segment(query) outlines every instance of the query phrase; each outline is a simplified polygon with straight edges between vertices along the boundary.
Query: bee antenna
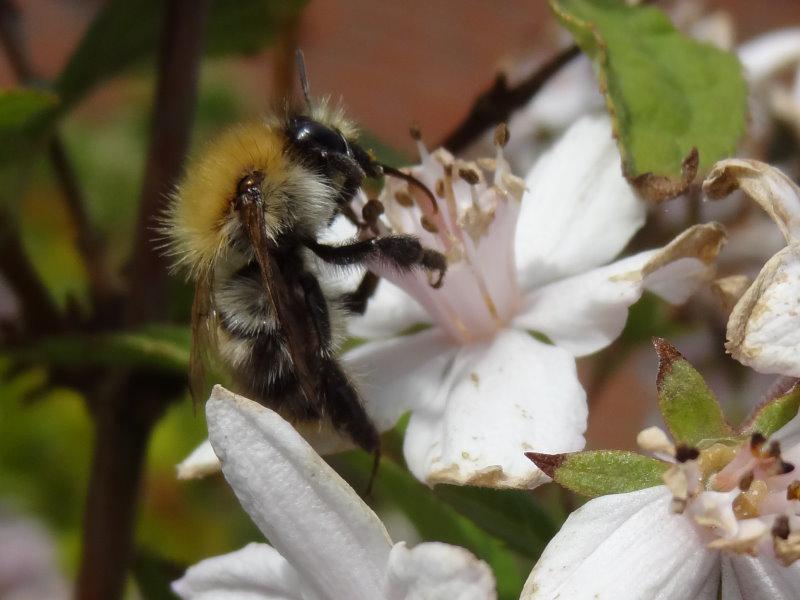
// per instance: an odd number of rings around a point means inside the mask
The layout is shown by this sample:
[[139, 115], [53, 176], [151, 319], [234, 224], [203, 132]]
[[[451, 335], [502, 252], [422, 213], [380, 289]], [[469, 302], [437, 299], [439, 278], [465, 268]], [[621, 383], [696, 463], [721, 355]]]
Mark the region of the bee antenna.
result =
[[382, 164], [379, 164], [384, 173], [384, 174], [398, 178], [406, 181], [419, 189], [429, 198], [432, 208], [434, 214], [438, 213], [438, 205], [432, 192], [424, 183], [412, 175], [403, 172], [390, 166]]
[[296, 63], [301, 87], [307, 108], [310, 110], [312, 109], [309, 90], [309, 85], [307, 77], [304, 55], [301, 49], [297, 47], [295, 54]]

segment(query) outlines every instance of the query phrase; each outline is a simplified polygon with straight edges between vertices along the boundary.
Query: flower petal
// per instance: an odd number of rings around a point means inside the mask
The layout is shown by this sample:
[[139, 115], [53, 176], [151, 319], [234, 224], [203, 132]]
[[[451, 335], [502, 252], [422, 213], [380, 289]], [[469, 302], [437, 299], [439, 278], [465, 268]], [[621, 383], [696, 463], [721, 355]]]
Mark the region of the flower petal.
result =
[[303, 600], [300, 577], [290, 564], [271, 546], [261, 543], [252, 543], [237, 551], [204, 560], [189, 568], [181, 579], [172, 583], [172, 590], [183, 600]]
[[800, 61], [800, 28], [796, 27], [772, 31], [750, 40], [739, 47], [738, 56], [744, 67], [749, 80], [753, 83], [759, 83], [764, 79], [789, 66]]
[[377, 516], [339, 476], [334, 472], [290, 425], [274, 412], [243, 397], [233, 394], [216, 385], [206, 406], [210, 441], [222, 464], [223, 472], [243, 507], [270, 542], [296, 570], [313, 597], [323, 599], [348, 598], [370, 600], [380, 596], [391, 544], [387, 532]]
[[798, 413], [780, 429], [770, 436], [770, 440], [779, 441], [785, 453], [787, 449], [793, 449], [800, 446], [800, 413]]
[[765, 553], [756, 557], [741, 555], [725, 555], [722, 560], [722, 596], [725, 600], [740, 598], [744, 600], [792, 600], [800, 597], [800, 563], [795, 563], [787, 568], [781, 565], [770, 555]]
[[731, 159], [718, 162], [703, 183], [703, 190], [708, 197], [715, 200], [725, 198], [738, 188], [761, 206], [776, 223], [787, 241], [800, 238], [800, 188], [780, 170], [759, 161], [739, 159]]
[[638, 300], [645, 289], [650, 289], [672, 303], [681, 303], [703, 283], [710, 281], [714, 273], [714, 260], [725, 238], [722, 228], [714, 223], [692, 227], [661, 250], [647, 251], [602, 267], [546, 285], [526, 295], [523, 307], [513, 322], [513, 326], [544, 333], [557, 345], [578, 356], [590, 354], [605, 347], [618, 337], [627, 321], [628, 307]]
[[378, 339], [394, 336], [419, 324], [427, 324], [431, 322], [431, 318], [421, 305], [408, 294], [393, 283], [385, 279], [381, 279], [374, 295], [369, 301], [368, 308], [364, 315], [350, 317], [348, 321], [348, 331], [352, 336], [368, 339]]
[[494, 487], [533, 488], [548, 478], [523, 455], [527, 451], [557, 453], [578, 450], [583, 447], [587, 415], [585, 393], [578, 382], [574, 360], [565, 350], [536, 341], [526, 333], [505, 329], [490, 341], [461, 348], [455, 358], [450, 361], [437, 389], [426, 393], [412, 413], [405, 436], [404, 450], [409, 469], [419, 479], [431, 485], [438, 483], [462, 484]]
[[613, 140], [609, 120], [604, 117], [584, 117], [573, 125], [555, 146], [540, 159], [526, 178], [527, 191], [523, 197], [516, 238], [516, 254], [522, 291], [539, 284], [584, 271], [606, 263], [620, 252], [645, 221], [645, 206], [622, 175], [620, 157]]
[[564, 598], [572, 600], [618, 598], [657, 600], [669, 600], [676, 598], [716, 600], [719, 574], [718, 555], [706, 549], [687, 517], [670, 513], [671, 496], [664, 486], [659, 486], [628, 493], [605, 496], [592, 500], [572, 514], [548, 545], [525, 584], [521, 600]]
[[800, 376], [800, 354], [797, 350], [800, 340], [800, 257], [800, 244], [792, 244], [782, 250], [768, 261], [754, 282], [735, 306], [728, 320], [726, 349], [736, 360], [762, 373], [774, 373], [792, 376]]
[[393, 546], [389, 560], [386, 587], [386, 600], [414, 600], [418, 599], [433, 600], [490, 600], [497, 597], [494, 576], [488, 565], [463, 548], [437, 542], [422, 543], [409, 550], [403, 541]]
[[349, 371], [357, 382], [367, 412], [380, 431], [391, 429], [406, 411], [424, 405], [435, 396], [442, 382], [446, 368], [452, 361], [456, 349], [439, 329], [433, 328], [416, 334], [364, 344], [347, 353], [344, 358]]
[[184, 480], [199, 479], [217, 473], [221, 470], [221, 465], [209, 441], [205, 440], [191, 452], [189, 456], [176, 466], [177, 476], [178, 480]]

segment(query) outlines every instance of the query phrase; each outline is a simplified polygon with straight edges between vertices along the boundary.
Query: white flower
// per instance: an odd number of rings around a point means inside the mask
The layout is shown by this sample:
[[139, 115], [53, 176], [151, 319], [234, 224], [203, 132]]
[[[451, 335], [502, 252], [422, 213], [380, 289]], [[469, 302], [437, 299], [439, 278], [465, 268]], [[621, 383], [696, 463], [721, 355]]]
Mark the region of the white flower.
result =
[[746, 600], [790, 599], [800, 597], [800, 482], [794, 464], [800, 465], [800, 415], [796, 417], [767, 442], [757, 436], [737, 449], [716, 444], [675, 464], [664, 476], [668, 485], [595, 498], [571, 515], [545, 550], [526, 583], [521, 600], [548, 600], [556, 598], [585, 599], [666, 600], [676, 598], [699, 600], [735, 599]]
[[182, 599], [271, 600], [416, 600], [480, 600], [496, 598], [494, 579], [489, 567], [464, 549], [441, 543], [423, 543], [409, 550], [403, 542], [393, 545], [380, 519], [287, 422], [271, 410], [216, 386], [206, 406], [211, 445], [221, 460], [223, 473], [247, 512], [272, 545], [252, 543], [239, 551], [202, 561], [188, 570], [172, 587]]
[[778, 226], [788, 244], [766, 263], [756, 279], [735, 305], [728, 322], [726, 347], [729, 353], [740, 362], [762, 373], [775, 373], [800, 377], [800, 248], [800, 189], [781, 171], [758, 161], [736, 159], [722, 161], [715, 166], [703, 185], [706, 195], [713, 199], [723, 198], [738, 188], [762, 206]]
[[68, 583], [59, 571], [54, 540], [39, 523], [13, 514], [4, 506], [0, 505], [0, 596], [5, 600], [34, 600], [40, 598], [51, 600], [65, 600], [71, 597]]
[[[355, 378], [369, 414], [381, 431], [391, 428], [405, 412], [411, 412], [403, 447], [410, 471], [423, 482], [533, 489], [548, 478], [523, 455], [527, 451], [558, 453], [582, 449], [587, 416], [585, 393], [577, 379], [575, 359], [606, 347], [622, 332], [628, 309], [648, 288], [673, 303], [681, 303], [714, 273], [714, 259], [726, 235], [716, 223], [692, 227], [662, 249], [646, 251], [612, 263], [644, 221], [646, 209], [621, 174], [620, 159], [607, 118], [586, 117], [575, 123], [560, 141], [542, 157], [523, 182], [510, 173], [500, 145], [492, 161], [463, 162], [440, 150], [430, 154], [420, 143], [422, 163], [409, 171], [435, 192], [436, 207], [417, 188], [389, 179], [380, 199], [386, 211], [376, 227], [382, 232], [416, 234], [425, 246], [445, 252], [449, 263], [442, 288], [435, 289], [424, 271], [400, 273], [378, 262], [369, 267], [383, 278], [365, 316], [350, 320], [350, 334], [367, 341], [342, 358]], [[180, 470], [189, 477], [213, 467], [213, 456], [199, 453], [212, 461], [186, 460]], [[553, 344], [540, 341], [529, 333], [544, 334]]]
[[[434, 289], [423, 272], [399, 273], [379, 264], [370, 267], [384, 278], [365, 316], [351, 321], [351, 334], [371, 340], [344, 356], [357, 381], [371, 416], [382, 430], [393, 426], [403, 413], [411, 411], [403, 448], [410, 471], [423, 482], [530, 488], [548, 479], [524, 455], [525, 451], [556, 453], [582, 449], [587, 413], [585, 394], [577, 379], [574, 358], [595, 352], [611, 343], [623, 329], [629, 308], [647, 287], [673, 302], [681, 302], [713, 272], [713, 261], [725, 235], [717, 225], [695, 226], [662, 250], [647, 251], [609, 264], [644, 222], [645, 208], [621, 174], [620, 159], [606, 118], [583, 118], [537, 164], [523, 182], [510, 174], [500, 147], [487, 176], [478, 165], [457, 160], [442, 150], [430, 154], [421, 146], [422, 163], [409, 171], [436, 192], [437, 212], [423, 194], [415, 195], [413, 206], [407, 198], [415, 191], [391, 181], [381, 196], [388, 231], [418, 235], [424, 245], [444, 252], [450, 261], [442, 288]], [[398, 335], [422, 323], [431, 327], [410, 335]], [[529, 332], [544, 334], [553, 344], [536, 340]]]
[[[800, 136], [800, 26], [772, 31], [757, 37], [741, 45], [738, 52], [751, 88], [751, 135], [762, 142], [770, 130], [769, 117], [774, 116], [786, 122], [793, 127], [797, 135]], [[794, 72], [790, 85], [778, 77], [788, 70]]]

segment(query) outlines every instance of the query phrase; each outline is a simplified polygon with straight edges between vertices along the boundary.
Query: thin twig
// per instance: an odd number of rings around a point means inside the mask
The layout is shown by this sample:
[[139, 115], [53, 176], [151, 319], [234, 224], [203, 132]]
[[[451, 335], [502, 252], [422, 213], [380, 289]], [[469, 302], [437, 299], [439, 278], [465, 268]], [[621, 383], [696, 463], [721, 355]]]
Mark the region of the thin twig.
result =
[[151, 136], [142, 190], [129, 291], [127, 322], [133, 324], [163, 317], [166, 311], [168, 265], [165, 258], [153, 244], [158, 216], [163, 214], [168, 196], [179, 179], [188, 148], [196, 103], [199, 65], [204, 42], [204, 31], [211, 0], [188, 1], [172, 0], [169, 5], [168, 16], [159, 69]]
[[[65, 150], [63, 142], [57, 132], [53, 132], [48, 145], [47, 153], [65, 200], [68, 211], [76, 228], [78, 249], [87, 268], [94, 308], [100, 306], [110, 292], [109, 280], [101, 259], [102, 244], [91, 223], [86, 210], [85, 196], [79, 184], [72, 164]], [[16, 79], [25, 86], [36, 81], [37, 77], [25, 50], [19, 10], [8, 0], [0, 0], [0, 40]], [[23, 303], [27, 302], [23, 296]]]
[[[57, 306], [40, 279], [29, 259], [16, 229], [9, 225], [0, 232], [0, 271], [17, 295], [24, 327], [21, 333], [31, 338], [60, 331], [63, 325]], [[19, 333], [15, 328], [13, 338]]]
[[[34, 336], [57, 331], [61, 326], [61, 320], [57, 306], [36, 272], [26, 253], [17, 228], [8, 222], [0, 233], [0, 270], [16, 293], [21, 310], [25, 333]], [[20, 81], [29, 81], [32, 76], [29, 66], [23, 55], [19, 22], [19, 11], [7, 0], [0, 0], [0, 42], [13, 72]]]
[[439, 145], [455, 153], [462, 151], [493, 126], [508, 120], [512, 112], [522, 107], [564, 66], [580, 54], [580, 50], [575, 44], [557, 54], [526, 79], [513, 87], [509, 87], [505, 73], [498, 74], [490, 88], [478, 96], [465, 120], [443, 139]]
[[[82, 555], [75, 596], [77, 600], [103, 600], [120, 598], [130, 560], [140, 483], [148, 440], [154, 426], [168, 404], [185, 385], [185, 380], [163, 382], [150, 375], [123, 372], [89, 402], [93, 410], [96, 433], [91, 474], [85, 511]], [[139, 219], [127, 316], [129, 324], [136, 324], [163, 314], [166, 303], [166, 268], [151, 244], [153, 219], [162, 208], [165, 196], [179, 176], [186, 153], [196, 102], [198, 72], [211, 0], [170, 0], [165, 7], [166, 13], [162, 35], [154, 116]]]
[[112, 291], [109, 277], [102, 260], [105, 247], [104, 241], [93, 226], [86, 210], [86, 199], [77, 179], [74, 168], [60, 136], [55, 132], [48, 146], [48, 154], [51, 165], [55, 173], [67, 207], [77, 231], [77, 247], [85, 263], [88, 273], [93, 303], [96, 311], [105, 302]]

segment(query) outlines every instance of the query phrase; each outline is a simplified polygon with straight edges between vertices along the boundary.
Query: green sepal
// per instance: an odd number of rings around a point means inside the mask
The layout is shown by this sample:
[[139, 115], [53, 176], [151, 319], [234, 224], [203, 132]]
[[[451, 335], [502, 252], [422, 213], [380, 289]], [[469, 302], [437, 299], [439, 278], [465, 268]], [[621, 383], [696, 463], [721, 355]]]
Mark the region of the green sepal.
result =
[[716, 398], [701, 376], [673, 345], [660, 338], [654, 338], [653, 342], [659, 357], [659, 366], [657, 380], [657, 387], [659, 407], [663, 418], [675, 442], [697, 447], [704, 440], [716, 438], [734, 438], [735, 433], [727, 422]]
[[796, 416], [800, 407], [800, 386], [795, 385], [790, 391], [764, 403], [755, 409], [751, 416], [746, 420], [740, 431], [744, 434], [750, 435], [756, 432], [768, 437], [780, 429]]
[[563, 454], [543, 454], [531, 452], [526, 454], [542, 471], [562, 486], [576, 493], [591, 498], [611, 494], [630, 492], [663, 484], [662, 475], [669, 465], [662, 461], [632, 452], [617, 450], [597, 450]]

